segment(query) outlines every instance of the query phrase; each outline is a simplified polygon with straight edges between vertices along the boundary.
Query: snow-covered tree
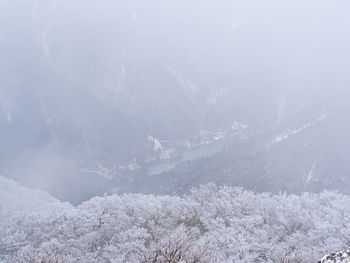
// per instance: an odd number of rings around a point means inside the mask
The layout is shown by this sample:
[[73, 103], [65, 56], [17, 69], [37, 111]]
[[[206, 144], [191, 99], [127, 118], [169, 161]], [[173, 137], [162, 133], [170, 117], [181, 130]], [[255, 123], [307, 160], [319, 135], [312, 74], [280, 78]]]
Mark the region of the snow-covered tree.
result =
[[[48, 255], [60, 256], [67, 263], [79, 262], [94, 263], [117, 263], [128, 262], [132, 263], [187, 262], [209, 263], [214, 262], [262, 263], [315, 262], [330, 251], [340, 251], [346, 246], [350, 236], [350, 197], [334, 192], [323, 192], [319, 194], [285, 195], [273, 195], [266, 193], [256, 194], [237, 187], [220, 187], [210, 184], [194, 189], [189, 195], [179, 196], [160, 196], [137, 194], [116, 195], [94, 198], [76, 207], [60, 203], [56, 199], [44, 208], [12, 212], [8, 209], [0, 224], [0, 262], [20, 262], [34, 250], [39, 260]], [[11, 198], [12, 204], [16, 207], [16, 198]]]

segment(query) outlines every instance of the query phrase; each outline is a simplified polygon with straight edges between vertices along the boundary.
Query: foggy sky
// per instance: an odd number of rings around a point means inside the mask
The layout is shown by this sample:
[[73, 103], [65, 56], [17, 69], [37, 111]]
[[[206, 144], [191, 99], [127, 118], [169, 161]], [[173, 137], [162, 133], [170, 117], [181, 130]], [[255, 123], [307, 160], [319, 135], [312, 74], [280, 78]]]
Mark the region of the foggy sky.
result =
[[188, 140], [204, 129], [221, 130], [238, 120], [252, 127], [273, 133], [312, 119], [316, 119], [323, 114], [330, 116], [332, 125], [344, 131], [329, 133], [347, 140], [345, 133], [350, 126], [347, 120], [349, 91], [350, 32], [349, 1], [328, 0], [293, 1], [171, 0], [17, 0], [2, 0], [0, 4], [0, 143], [0, 173], [15, 178], [32, 186], [48, 190], [60, 196], [65, 184], [56, 178], [75, 178], [78, 170], [102, 166], [114, 171], [118, 166], [145, 159], [148, 133], [165, 140], [178, 141]]

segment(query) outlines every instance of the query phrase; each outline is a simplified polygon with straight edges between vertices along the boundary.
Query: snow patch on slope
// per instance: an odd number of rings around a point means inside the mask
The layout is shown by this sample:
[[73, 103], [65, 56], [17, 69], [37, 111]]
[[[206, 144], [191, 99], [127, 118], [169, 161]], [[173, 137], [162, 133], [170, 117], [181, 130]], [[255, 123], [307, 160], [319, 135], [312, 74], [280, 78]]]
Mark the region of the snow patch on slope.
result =
[[62, 209], [66, 208], [71, 207], [68, 203], [63, 203], [58, 200], [54, 198], [44, 191], [31, 189], [20, 185], [16, 182], [6, 178], [0, 175], [0, 220], [4, 218], [8, 218], [12, 216], [18, 216], [24, 214], [48, 211], [46, 210], [51, 209]]
[[84, 173], [96, 174], [96, 175], [104, 177], [107, 179], [113, 179], [113, 175], [111, 171], [107, 168], [101, 164], [98, 164], [98, 165], [97, 169], [80, 169], [79, 172]]
[[315, 175], [315, 171], [314, 173], [316, 166], [316, 162], [314, 162], [311, 168], [308, 173], [305, 177], [305, 181], [307, 185], [308, 184], [313, 181], [317, 181], [318, 180], [316, 176]]
[[273, 143], [279, 143], [285, 140], [286, 140], [292, 136], [302, 132], [303, 131], [308, 128], [312, 126], [312, 123], [310, 122], [308, 123], [307, 123], [298, 128], [294, 129], [290, 129], [283, 133], [278, 135], [273, 139]]
[[[32, 19], [34, 23], [33, 27], [34, 35], [41, 49], [41, 59], [45, 62], [49, 62], [52, 60], [51, 53], [51, 47], [49, 41], [49, 35], [57, 17], [57, 13], [58, 5], [60, 4], [60, 0], [42, 1], [34, 0], [32, 6], [31, 13], [32, 15]], [[43, 25], [41, 21], [46, 21]], [[46, 20], [44, 17], [47, 15]]]
[[166, 67], [169, 73], [177, 80], [181, 87], [183, 87], [188, 94], [192, 97], [197, 93], [198, 89], [198, 88], [191, 80], [187, 79], [184, 75], [177, 71], [173, 68], [170, 66], [168, 66]]
[[237, 131], [238, 130], [244, 130], [248, 129], [249, 126], [246, 124], [235, 121], [231, 126], [231, 130]]
[[298, 134], [311, 127], [315, 125], [319, 122], [324, 120], [327, 117], [325, 116], [327, 115], [323, 114], [315, 121], [311, 121], [302, 125], [301, 127], [297, 128], [291, 128], [284, 132], [274, 137], [270, 142], [268, 146], [271, 146], [277, 143], [280, 143], [292, 137], [293, 136]]

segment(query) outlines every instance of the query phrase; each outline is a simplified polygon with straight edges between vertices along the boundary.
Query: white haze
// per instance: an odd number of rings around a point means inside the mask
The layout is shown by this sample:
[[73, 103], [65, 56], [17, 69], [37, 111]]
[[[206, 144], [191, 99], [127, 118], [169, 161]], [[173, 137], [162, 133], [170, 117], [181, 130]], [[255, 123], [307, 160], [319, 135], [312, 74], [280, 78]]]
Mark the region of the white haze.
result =
[[350, 208], [350, 117], [350, 21], [349, 0], [38, 0], [0, 0], [0, 262], [112, 263], [217, 262], [258, 263], [317, 262], [322, 263], [349, 262]]
[[[346, 1], [275, 1], [133, 0], [100, 0], [30, 0], [6, 1], [0, 2], [0, 149], [0, 173], [30, 186], [46, 190], [60, 199], [79, 202], [95, 195], [113, 191], [107, 185], [122, 192], [184, 192], [192, 186], [212, 181], [219, 184], [240, 185], [257, 191], [319, 191], [325, 188], [347, 191], [349, 141], [347, 135], [350, 127], [347, 116], [349, 112], [349, 34], [350, 20], [348, 14], [350, 3]], [[242, 162], [250, 163], [248, 168], [239, 164], [234, 167], [221, 166], [206, 170], [188, 180], [177, 176], [181, 172], [174, 172], [180, 182], [171, 182], [166, 178], [159, 188], [145, 186], [142, 182], [143, 167], [148, 159], [160, 157], [158, 153], [153, 153], [148, 138], [152, 136], [161, 142], [165, 141], [179, 153], [184, 149], [177, 145], [192, 144], [202, 131], [225, 132], [234, 123], [241, 123], [248, 126], [254, 137], [248, 144], [254, 148]], [[295, 134], [296, 141], [285, 140], [280, 149], [258, 150], [251, 145], [268, 145], [277, 138], [288, 138]], [[259, 189], [264, 178], [276, 178]], [[191, 174], [199, 167], [194, 164], [186, 173]], [[249, 179], [242, 179], [236, 174], [250, 174]], [[287, 173], [289, 180], [286, 185], [282, 175]], [[338, 168], [336, 182], [331, 180]], [[278, 155], [286, 161], [275, 161]], [[305, 132], [299, 127], [308, 127]], [[139, 175], [133, 172], [140, 168]], [[308, 186], [314, 179], [315, 185]]]

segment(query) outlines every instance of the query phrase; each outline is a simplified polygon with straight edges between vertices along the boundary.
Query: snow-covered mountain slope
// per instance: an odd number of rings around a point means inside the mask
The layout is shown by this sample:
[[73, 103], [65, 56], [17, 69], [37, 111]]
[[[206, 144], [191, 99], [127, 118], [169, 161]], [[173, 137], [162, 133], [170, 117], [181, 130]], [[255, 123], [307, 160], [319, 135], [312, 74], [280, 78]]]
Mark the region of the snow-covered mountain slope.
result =
[[[21, 261], [26, 253], [33, 253], [39, 256], [49, 253], [63, 256], [66, 263], [81, 262], [133, 262], [164, 262], [161, 257], [173, 254], [186, 258], [185, 262], [191, 262], [191, 258], [200, 257], [198, 262], [219, 263], [235, 262], [240, 263], [262, 262], [267, 263], [296, 262], [303, 263], [315, 262], [328, 251], [339, 251], [344, 247], [350, 232], [350, 197], [326, 191], [320, 194], [286, 195], [257, 194], [234, 187], [224, 187], [218, 188], [211, 184], [195, 189], [187, 196], [160, 196], [136, 194], [116, 195], [94, 198], [74, 208], [43, 210], [34, 214], [23, 214], [0, 221], [0, 261], [7, 262]], [[158, 261], [152, 260], [158, 254]]]
[[60, 202], [60, 201], [52, 197], [48, 193], [38, 190], [34, 190], [20, 185], [14, 181], [7, 179], [0, 175], [0, 220], [5, 220], [9, 218], [15, 217], [19, 217], [31, 214], [39, 213], [43, 213], [54, 210], [58, 211], [66, 209], [72, 206], [68, 205], [70, 204]]

